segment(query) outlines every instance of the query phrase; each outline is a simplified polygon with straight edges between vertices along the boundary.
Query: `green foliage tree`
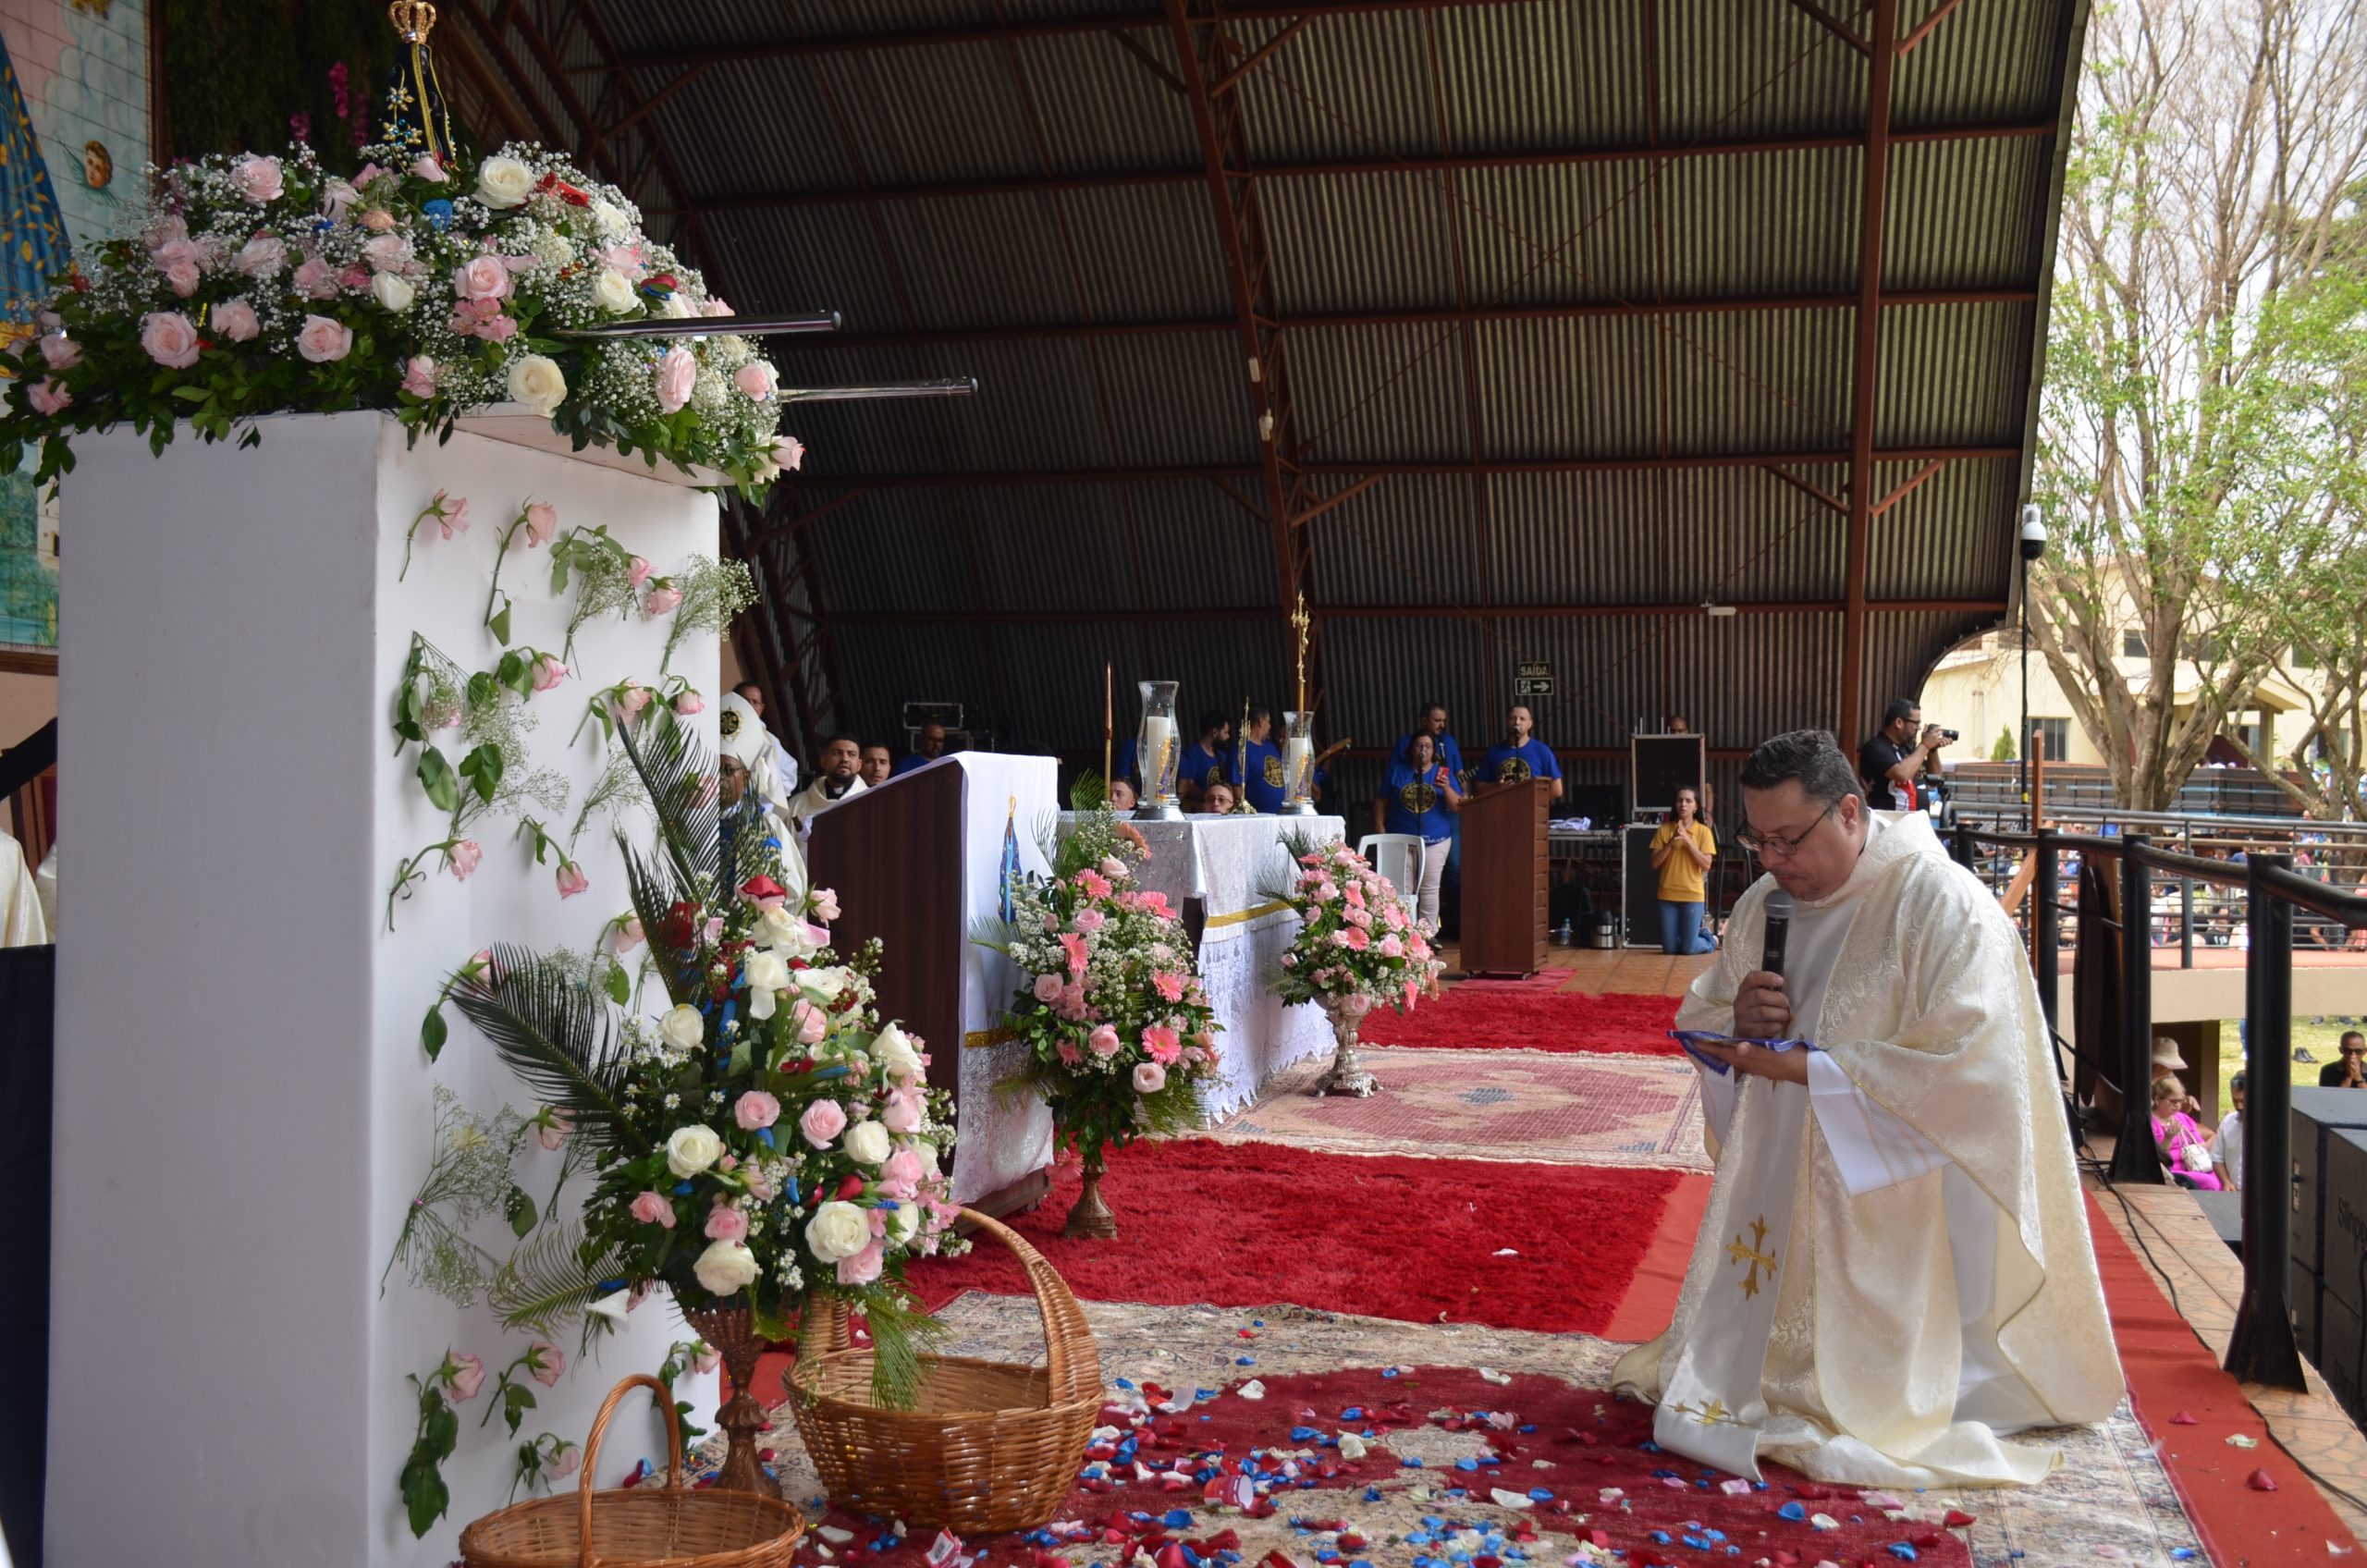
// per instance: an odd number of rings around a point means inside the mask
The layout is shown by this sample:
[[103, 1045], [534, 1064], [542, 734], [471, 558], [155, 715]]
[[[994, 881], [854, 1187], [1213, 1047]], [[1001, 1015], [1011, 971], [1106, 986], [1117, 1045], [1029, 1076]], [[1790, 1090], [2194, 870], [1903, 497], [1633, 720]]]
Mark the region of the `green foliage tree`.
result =
[[[2367, 12], [2343, 0], [2266, 0], [2226, 8], [2190, 0], [2137, 0], [2096, 12], [2068, 162], [2033, 492], [2050, 515], [2050, 554], [2032, 573], [2033, 634], [2129, 808], [2165, 810], [2233, 712], [2252, 704], [2295, 634], [2292, 584], [2315, 550], [2348, 543], [2343, 519], [2357, 429], [2340, 430], [2326, 394], [2327, 346], [2317, 336], [2347, 318], [2362, 270], [2350, 187], [2367, 160]], [[2132, 628], [2144, 636], [2142, 667], [2125, 669], [2123, 637]]]
[[2017, 754], [2014, 732], [2011, 726], [2001, 728], [2001, 733], [1992, 749], [1990, 761], [1999, 763], [2013, 762]]

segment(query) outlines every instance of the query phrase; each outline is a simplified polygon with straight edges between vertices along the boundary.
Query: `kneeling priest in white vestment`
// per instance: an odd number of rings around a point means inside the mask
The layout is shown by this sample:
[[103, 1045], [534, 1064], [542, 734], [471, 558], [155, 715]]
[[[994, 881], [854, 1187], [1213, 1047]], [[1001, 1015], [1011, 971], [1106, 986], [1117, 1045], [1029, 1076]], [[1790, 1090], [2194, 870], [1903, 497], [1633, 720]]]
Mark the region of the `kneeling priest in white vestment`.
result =
[[[1717, 1160], [1712, 1191], [1670, 1329], [1619, 1361], [1613, 1387], [1656, 1403], [1654, 1439], [1668, 1451], [1754, 1479], [1762, 1456], [1826, 1481], [1892, 1487], [2035, 1484], [2057, 1463], [2049, 1448], [2004, 1439], [2025, 1428], [2097, 1422], [2115, 1410], [2123, 1390], [2039, 997], [2016, 931], [1988, 889], [1949, 859], [1924, 816], [1870, 812], [1851, 761], [1823, 731], [1795, 731], [1761, 744], [1741, 775], [1748, 839], [1769, 871], [1739, 901], [1722, 949], [1680, 1007], [1678, 1027], [1717, 1037], [1692, 1041]], [[1779, 887], [1794, 902], [1781, 974], [1762, 970], [1770, 894]]]

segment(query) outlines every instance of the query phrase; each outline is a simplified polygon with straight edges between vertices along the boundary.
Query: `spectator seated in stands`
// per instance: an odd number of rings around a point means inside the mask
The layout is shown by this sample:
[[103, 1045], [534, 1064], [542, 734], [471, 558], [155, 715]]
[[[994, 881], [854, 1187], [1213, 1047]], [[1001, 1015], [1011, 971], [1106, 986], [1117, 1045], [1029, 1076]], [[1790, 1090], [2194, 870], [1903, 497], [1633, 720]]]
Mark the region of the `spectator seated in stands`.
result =
[[2207, 1136], [2178, 1105], [2186, 1096], [2181, 1082], [2174, 1076], [2155, 1079], [2152, 1086], [2152, 1128], [2164, 1166], [2180, 1185], [2203, 1190], [2221, 1191], [2221, 1180], [2214, 1171], [2214, 1162]]

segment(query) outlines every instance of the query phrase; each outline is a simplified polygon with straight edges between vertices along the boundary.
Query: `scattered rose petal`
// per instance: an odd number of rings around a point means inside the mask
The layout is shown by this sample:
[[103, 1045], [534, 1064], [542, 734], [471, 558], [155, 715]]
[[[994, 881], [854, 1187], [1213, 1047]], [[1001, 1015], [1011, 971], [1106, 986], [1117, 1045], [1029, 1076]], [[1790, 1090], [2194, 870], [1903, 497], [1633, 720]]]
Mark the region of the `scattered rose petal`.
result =
[[2256, 1469], [2247, 1476], [2246, 1484], [2250, 1489], [2266, 1492], [2278, 1490], [2278, 1482], [2263, 1469]]
[[2171, 1425], [2190, 1426], [2199, 1424], [2198, 1418], [2189, 1411], [2181, 1410], [2171, 1418]]

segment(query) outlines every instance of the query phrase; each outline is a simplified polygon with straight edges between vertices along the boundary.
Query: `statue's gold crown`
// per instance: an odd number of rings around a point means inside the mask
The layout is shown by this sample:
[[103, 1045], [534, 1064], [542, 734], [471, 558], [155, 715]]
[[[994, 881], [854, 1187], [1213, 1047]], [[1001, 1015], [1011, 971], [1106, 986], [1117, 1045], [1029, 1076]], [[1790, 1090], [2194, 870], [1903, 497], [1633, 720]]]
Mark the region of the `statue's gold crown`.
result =
[[406, 42], [414, 44], [425, 43], [437, 19], [436, 7], [426, 0], [394, 0], [387, 7], [390, 22]]

